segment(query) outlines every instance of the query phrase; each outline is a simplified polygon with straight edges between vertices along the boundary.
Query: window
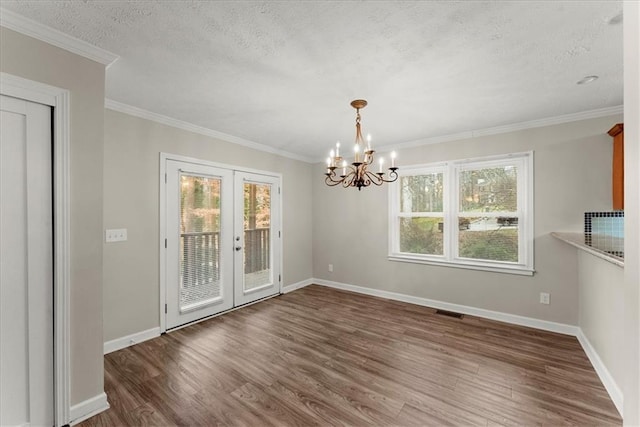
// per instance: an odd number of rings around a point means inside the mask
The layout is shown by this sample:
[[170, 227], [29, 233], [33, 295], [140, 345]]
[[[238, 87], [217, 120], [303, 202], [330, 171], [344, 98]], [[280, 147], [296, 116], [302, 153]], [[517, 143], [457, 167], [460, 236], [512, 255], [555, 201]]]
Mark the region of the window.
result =
[[390, 260], [424, 263], [520, 274], [533, 275], [533, 152], [496, 157], [465, 160], [401, 169], [399, 179], [390, 186]]

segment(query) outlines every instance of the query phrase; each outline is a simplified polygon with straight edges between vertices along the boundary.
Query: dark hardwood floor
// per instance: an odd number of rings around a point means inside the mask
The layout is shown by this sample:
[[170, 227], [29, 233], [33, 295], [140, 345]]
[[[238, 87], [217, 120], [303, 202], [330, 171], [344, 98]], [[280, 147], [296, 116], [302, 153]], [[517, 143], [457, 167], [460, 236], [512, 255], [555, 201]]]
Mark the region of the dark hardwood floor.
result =
[[105, 356], [105, 388], [112, 408], [80, 424], [84, 426], [147, 425], [242, 425], [251, 426], [284, 425], [352, 425], [356, 426], [415, 425], [580, 425], [621, 425], [621, 419], [577, 340], [573, 337], [505, 324], [469, 316], [458, 319], [435, 314], [434, 309], [310, 285], [294, 292], [273, 298]]

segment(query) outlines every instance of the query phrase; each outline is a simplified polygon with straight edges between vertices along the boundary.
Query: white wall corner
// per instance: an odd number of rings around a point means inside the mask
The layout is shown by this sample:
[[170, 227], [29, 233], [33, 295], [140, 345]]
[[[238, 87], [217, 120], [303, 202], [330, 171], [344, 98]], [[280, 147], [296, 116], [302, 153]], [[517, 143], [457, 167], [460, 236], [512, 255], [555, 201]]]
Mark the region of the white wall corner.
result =
[[580, 327], [578, 330], [577, 338], [591, 363], [613, 402], [620, 415], [623, 416], [623, 393], [617, 384], [594, 348]]
[[126, 336], [118, 338], [108, 341], [104, 343], [104, 354], [107, 354], [154, 338], [160, 336], [160, 327], [156, 327], [143, 331], [139, 332]]
[[108, 409], [110, 406], [108, 402], [106, 393], [103, 392], [91, 398], [72, 406], [70, 409], [70, 425], [75, 425], [83, 421]]
[[284, 286], [282, 290], [283, 294], [291, 292], [301, 288], [305, 287], [314, 283], [314, 278], [310, 278], [299, 282]]

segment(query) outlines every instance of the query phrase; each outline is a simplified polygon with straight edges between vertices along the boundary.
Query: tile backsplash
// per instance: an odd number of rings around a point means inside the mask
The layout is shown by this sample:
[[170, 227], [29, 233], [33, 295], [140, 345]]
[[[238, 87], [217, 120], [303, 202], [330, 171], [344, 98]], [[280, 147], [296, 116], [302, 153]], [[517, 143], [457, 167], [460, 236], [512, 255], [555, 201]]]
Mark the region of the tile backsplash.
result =
[[584, 221], [585, 244], [620, 257], [624, 257], [624, 211], [614, 211], [612, 212], [585, 212]]

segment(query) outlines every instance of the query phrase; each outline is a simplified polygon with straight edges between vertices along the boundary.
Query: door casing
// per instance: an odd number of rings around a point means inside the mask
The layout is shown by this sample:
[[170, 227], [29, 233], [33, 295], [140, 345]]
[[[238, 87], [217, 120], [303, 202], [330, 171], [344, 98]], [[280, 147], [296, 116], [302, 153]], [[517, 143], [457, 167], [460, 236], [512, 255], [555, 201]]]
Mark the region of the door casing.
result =
[[53, 144], [52, 148], [53, 162], [53, 173], [54, 257], [53, 261], [54, 271], [54, 411], [55, 426], [62, 426], [70, 423], [70, 336], [70, 165], [69, 161], [70, 145], [70, 94], [68, 90], [26, 79], [0, 71], [0, 93], [9, 96], [53, 107]]

